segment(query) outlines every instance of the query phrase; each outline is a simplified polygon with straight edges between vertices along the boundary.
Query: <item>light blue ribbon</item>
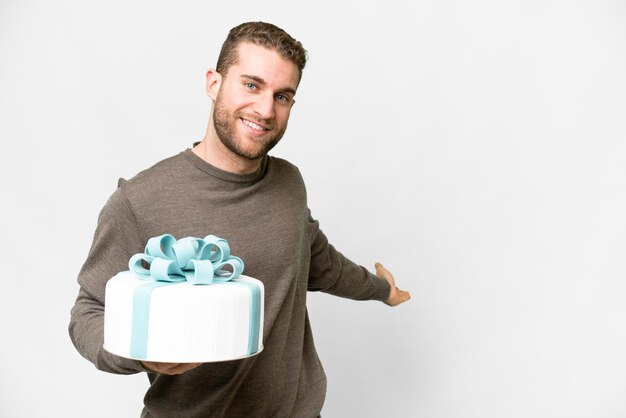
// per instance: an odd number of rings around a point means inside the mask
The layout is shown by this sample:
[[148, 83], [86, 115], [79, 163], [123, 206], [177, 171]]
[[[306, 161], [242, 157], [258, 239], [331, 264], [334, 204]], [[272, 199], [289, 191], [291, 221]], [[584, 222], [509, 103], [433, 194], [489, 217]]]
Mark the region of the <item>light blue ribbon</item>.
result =
[[[129, 270], [139, 278], [148, 282], [136, 288], [133, 295], [132, 327], [130, 356], [134, 358], [145, 359], [147, 355], [147, 348], [150, 302], [152, 291], [159, 287], [186, 281], [193, 285], [207, 285], [213, 283], [225, 283], [240, 276], [244, 268], [244, 263], [240, 258], [232, 255], [227, 241], [210, 234], [203, 239], [187, 237], [177, 241], [172, 235], [167, 234], [148, 239], [144, 253], [134, 254], [129, 261]], [[243, 282], [230, 282], [230, 284], [243, 285], [250, 290], [252, 298], [250, 321], [248, 355], [258, 352], [258, 340], [260, 329], [260, 289], [255, 284]], [[229, 265], [232, 271], [224, 268]]]
[[[213, 235], [208, 235], [203, 239], [191, 237], [187, 237], [177, 241], [172, 235], [166, 234], [148, 239], [144, 253], [136, 254], [129, 259], [129, 270], [135, 273], [140, 279], [172, 283], [186, 281], [193, 285], [202, 284], [210, 284], [214, 282], [225, 282], [237, 277], [243, 272], [244, 264], [240, 258], [231, 255], [228, 241]], [[232, 267], [232, 272], [225, 270], [225, 266]], [[149, 265], [149, 269], [145, 268], [144, 264]]]

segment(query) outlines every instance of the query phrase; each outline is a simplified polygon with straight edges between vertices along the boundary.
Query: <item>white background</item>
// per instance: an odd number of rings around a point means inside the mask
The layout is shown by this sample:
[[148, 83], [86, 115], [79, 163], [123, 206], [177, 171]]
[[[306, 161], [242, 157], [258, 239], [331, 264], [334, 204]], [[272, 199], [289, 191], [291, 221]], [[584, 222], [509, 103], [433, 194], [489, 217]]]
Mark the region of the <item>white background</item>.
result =
[[0, 0], [0, 116], [2, 204], [0, 251], [3, 269], [0, 297], [0, 417], [138, 417], [148, 380], [143, 375], [117, 376], [98, 371], [74, 350], [67, 333], [69, 313], [78, 289], [75, 278], [87, 254], [100, 208], [115, 188], [118, 177], [128, 178], [159, 160], [187, 148], [204, 134], [210, 102], [203, 91], [204, 71], [213, 64], [230, 27], [248, 20], [272, 21], [303, 42], [310, 56], [285, 139], [272, 153], [298, 164], [307, 182], [310, 206], [333, 244], [354, 261], [370, 267], [379, 259], [414, 296], [409, 303], [393, 310], [378, 302], [355, 302], [321, 294], [309, 294], [309, 308], [318, 350], [330, 380], [323, 417], [507, 418], [512, 417], [626, 417], [626, 125], [626, 4], [622, 1], [372, 1], [346, 2], [72, 1]]

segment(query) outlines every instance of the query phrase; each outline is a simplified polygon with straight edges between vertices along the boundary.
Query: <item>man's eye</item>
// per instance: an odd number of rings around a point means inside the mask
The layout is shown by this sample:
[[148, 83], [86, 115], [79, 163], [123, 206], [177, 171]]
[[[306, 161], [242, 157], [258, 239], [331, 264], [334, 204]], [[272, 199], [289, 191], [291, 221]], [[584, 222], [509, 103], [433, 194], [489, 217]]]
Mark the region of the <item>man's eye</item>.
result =
[[246, 82], [245, 85], [248, 89], [253, 90], [255, 90], [257, 86], [253, 83], [249, 82]]
[[282, 102], [289, 102], [289, 97], [282, 94], [278, 94], [277, 96], [276, 94], [276, 99]]

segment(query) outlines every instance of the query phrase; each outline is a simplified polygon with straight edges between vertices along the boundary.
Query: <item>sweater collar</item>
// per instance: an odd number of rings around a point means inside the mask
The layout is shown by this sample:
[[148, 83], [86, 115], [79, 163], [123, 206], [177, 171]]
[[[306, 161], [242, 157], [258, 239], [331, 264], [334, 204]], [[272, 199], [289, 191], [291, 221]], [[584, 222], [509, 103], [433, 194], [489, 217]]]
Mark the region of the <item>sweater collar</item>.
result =
[[258, 169], [251, 173], [241, 174], [225, 171], [214, 166], [204, 160], [193, 152], [191, 148], [189, 148], [182, 152], [183, 154], [189, 162], [199, 169], [214, 177], [228, 182], [239, 183], [254, 183], [263, 177], [266, 171], [268, 157], [266, 154], [262, 159]]

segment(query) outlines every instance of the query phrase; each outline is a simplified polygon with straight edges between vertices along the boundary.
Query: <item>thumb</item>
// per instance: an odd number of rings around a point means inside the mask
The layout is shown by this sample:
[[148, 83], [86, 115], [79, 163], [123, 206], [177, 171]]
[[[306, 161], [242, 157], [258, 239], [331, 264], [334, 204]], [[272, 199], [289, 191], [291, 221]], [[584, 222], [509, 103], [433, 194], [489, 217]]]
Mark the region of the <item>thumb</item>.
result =
[[376, 275], [388, 281], [390, 284], [395, 285], [395, 282], [392, 275], [391, 274], [380, 262], [376, 262], [375, 265]]
[[380, 262], [376, 262], [375, 265], [376, 274], [382, 276], [384, 271], [385, 270], [383, 266]]

